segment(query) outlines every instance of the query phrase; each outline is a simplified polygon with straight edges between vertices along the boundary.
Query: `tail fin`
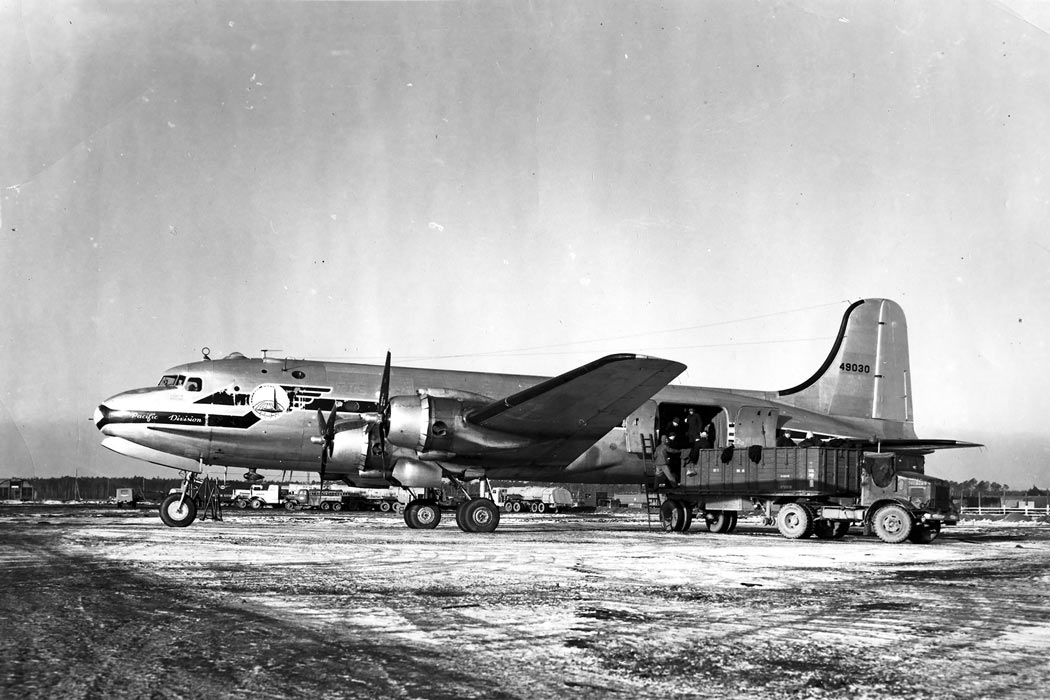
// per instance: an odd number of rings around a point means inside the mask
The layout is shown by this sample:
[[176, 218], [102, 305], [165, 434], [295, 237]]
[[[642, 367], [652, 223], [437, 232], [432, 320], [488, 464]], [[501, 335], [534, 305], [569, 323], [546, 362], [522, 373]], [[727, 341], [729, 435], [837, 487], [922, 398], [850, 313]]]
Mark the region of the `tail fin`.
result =
[[844, 314], [837, 338], [829, 355], [819, 370], [807, 381], [795, 387], [780, 391], [779, 395], [784, 402], [827, 415], [877, 419], [895, 422], [909, 423], [913, 420], [907, 330], [904, 313], [897, 303], [884, 299], [868, 299], [853, 303]]

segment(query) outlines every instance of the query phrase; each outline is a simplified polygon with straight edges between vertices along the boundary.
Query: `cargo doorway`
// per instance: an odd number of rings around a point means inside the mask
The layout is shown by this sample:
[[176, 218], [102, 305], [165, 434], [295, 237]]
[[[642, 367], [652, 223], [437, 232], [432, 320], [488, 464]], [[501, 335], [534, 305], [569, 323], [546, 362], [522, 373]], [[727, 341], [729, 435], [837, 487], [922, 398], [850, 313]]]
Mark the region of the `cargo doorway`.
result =
[[688, 436], [688, 426], [690, 419], [690, 409], [698, 417], [701, 429], [708, 433], [711, 448], [726, 447], [729, 424], [725, 410], [722, 406], [687, 403], [675, 403], [665, 402], [658, 405], [657, 424], [658, 428], [657, 439], [661, 440], [663, 435], [672, 433], [676, 435], [677, 446], [690, 447]]

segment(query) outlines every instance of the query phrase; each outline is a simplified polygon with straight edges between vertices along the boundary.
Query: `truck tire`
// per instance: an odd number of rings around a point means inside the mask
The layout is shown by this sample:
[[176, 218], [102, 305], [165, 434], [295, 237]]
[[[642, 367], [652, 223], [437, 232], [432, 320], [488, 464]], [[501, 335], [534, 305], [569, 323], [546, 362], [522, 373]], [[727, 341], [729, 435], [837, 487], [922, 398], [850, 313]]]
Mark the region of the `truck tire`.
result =
[[808, 508], [798, 503], [789, 503], [781, 507], [777, 515], [777, 528], [783, 536], [790, 539], [805, 539], [813, 534], [814, 519]]
[[514, 501], [512, 505], [513, 509], [513, 512], [518, 513], [522, 512], [522, 505], [521, 501]]
[[914, 526], [909, 536], [909, 540], [916, 544], [930, 544], [938, 537], [940, 530], [939, 526], [934, 526], [926, 524], [919, 524]]
[[341, 511], [343, 507], [341, 502], [334, 502], [332, 503], [331, 504], [331, 510], [335, 512]]
[[246, 500], [242, 498], [237, 498], [235, 501], [236, 507], [240, 509], [245, 509], [249, 506]]
[[197, 513], [197, 507], [194, 499], [188, 497], [180, 503], [182, 493], [175, 493], [166, 497], [160, 507], [160, 516], [164, 524], [170, 527], [185, 527], [189, 525], [195, 520]]
[[736, 518], [736, 513], [729, 511], [711, 511], [704, 515], [707, 528], [710, 532], [721, 534], [728, 534], [734, 529]]
[[913, 522], [910, 512], [899, 504], [890, 504], [882, 507], [876, 512], [872, 519], [872, 525], [876, 535], [884, 542], [892, 544], [900, 543], [909, 538], [913, 528]]
[[379, 510], [385, 513], [391, 511], [391, 504], [387, 501], [384, 500], [379, 502]]
[[258, 510], [262, 508], [263, 502], [256, 498], [252, 498], [249, 504], [251, 509]]
[[332, 508], [330, 503], [326, 501], [319, 504], [319, 509], [322, 511], [328, 511]]
[[297, 503], [293, 501], [285, 501], [284, 508], [289, 511], [293, 511], [297, 509]]
[[823, 540], [830, 540], [834, 538], [837, 522], [828, 520], [821, 519], [814, 522], [813, 531], [816, 538]]
[[546, 504], [543, 502], [538, 502], [536, 505], [536, 512], [541, 514], [546, 512], [547, 508]]

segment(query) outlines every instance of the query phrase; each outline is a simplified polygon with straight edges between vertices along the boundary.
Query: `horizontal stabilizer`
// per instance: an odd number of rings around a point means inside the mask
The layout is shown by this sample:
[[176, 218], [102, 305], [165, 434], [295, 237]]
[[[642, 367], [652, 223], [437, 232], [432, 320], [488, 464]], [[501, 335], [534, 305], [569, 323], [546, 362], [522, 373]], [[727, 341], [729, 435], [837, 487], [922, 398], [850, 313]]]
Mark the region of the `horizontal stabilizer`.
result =
[[937, 450], [985, 447], [981, 444], [955, 440], [939, 439], [888, 439], [879, 441], [879, 445], [883, 451], [918, 451], [931, 452]]

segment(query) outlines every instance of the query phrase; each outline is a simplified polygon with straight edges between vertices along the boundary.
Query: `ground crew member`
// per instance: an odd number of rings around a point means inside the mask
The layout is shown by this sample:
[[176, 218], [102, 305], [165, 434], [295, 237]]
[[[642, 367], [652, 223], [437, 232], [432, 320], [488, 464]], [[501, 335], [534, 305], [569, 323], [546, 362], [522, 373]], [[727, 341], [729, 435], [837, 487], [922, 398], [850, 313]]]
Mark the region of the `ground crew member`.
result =
[[776, 443], [776, 447], [794, 447], [796, 446], [795, 442], [791, 439], [790, 432], [784, 431], [781, 436], [777, 439]]
[[654, 453], [654, 459], [658, 475], [661, 474], [665, 477], [667, 484], [673, 487], [679, 484], [674, 472], [678, 471], [678, 465], [677, 463], [680, 459], [680, 451], [672, 447], [672, 434], [664, 434], [661, 442], [657, 447]]
[[819, 447], [823, 444], [820, 439], [815, 437], [812, 432], [807, 432], [805, 438], [798, 446], [803, 448], [808, 447]]

